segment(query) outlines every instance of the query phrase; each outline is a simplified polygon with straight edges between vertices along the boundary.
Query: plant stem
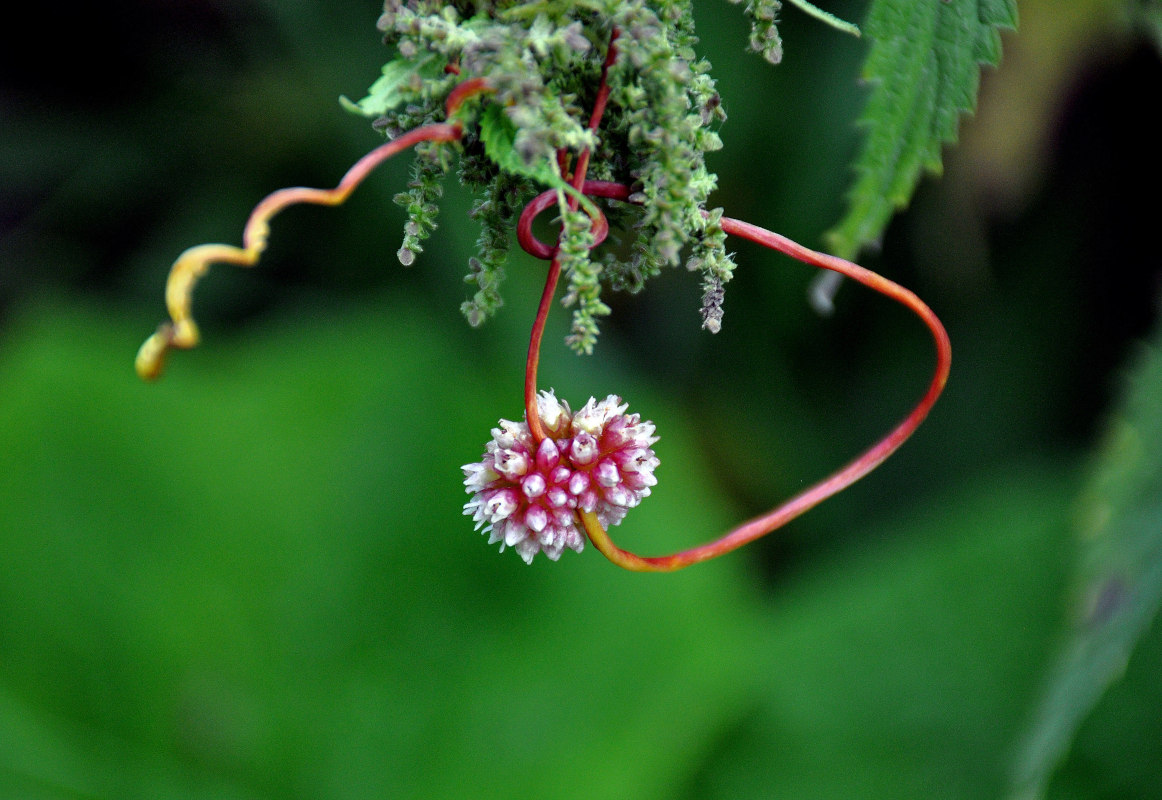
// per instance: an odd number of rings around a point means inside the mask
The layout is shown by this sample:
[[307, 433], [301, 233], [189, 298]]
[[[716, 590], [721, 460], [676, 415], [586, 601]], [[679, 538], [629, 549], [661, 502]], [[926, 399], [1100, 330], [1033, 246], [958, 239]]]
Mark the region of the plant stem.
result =
[[[189, 349], [199, 343], [199, 333], [191, 311], [192, 292], [196, 284], [213, 263], [229, 263], [246, 267], [254, 266], [267, 246], [271, 218], [287, 207], [302, 203], [333, 206], [342, 204], [361, 182], [384, 161], [403, 150], [422, 142], [453, 142], [462, 138], [462, 125], [457, 121], [422, 126], [376, 148], [357, 161], [347, 172], [336, 187], [329, 189], [295, 187], [278, 190], [264, 198], [252, 211], [244, 228], [242, 249], [233, 245], [209, 244], [190, 248], [182, 253], [171, 268], [166, 287], [166, 302], [171, 320], [163, 324], [139, 349], [135, 363], [136, 371], [143, 380], [154, 380], [160, 377], [168, 353], [174, 348]], [[484, 77], [465, 80], [451, 91], [446, 100], [446, 115], [450, 120], [468, 97], [493, 90]]]
[[[547, 437], [537, 409], [537, 370], [544, 331], [552, 301], [560, 276], [561, 268], [559, 256], [560, 235], [557, 247], [552, 254], [537, 312], [531, 331], [526, 360], [524, 387], [525, 416], [531, 434], [537, 446]], [[615, 28], [611, 33], [607, 54], [602, 67], [600, 82], [588, 126], [590, 131], [596, 132], [602, 119], [610, 91], [607, 79], [609, 69], [617, 58], [616, 41], [620, 32]], [[590, 157], [590, 151], [587, 147], [578, 157], [570, 183], [576, 191], [581, 192], [585, 185], [585, 177]], [[564, 175], [567, 153], [559, 150], [558, 159]], [[569, 211], [575, 211], [579, 205], [577, 197], [569, 197]]]
[[936, 364], [934, 374], [924, 395], [910, 413], [884, 437], [848, 464], [774, 509], [742, 524], [715, 541], [668, 556], [643, 557], [617, 547], [593, 513], [579, 512], [581, 522], [594, 546], [615, 564], [632, 571], [673, 571], [722, 555], [757, 539], [779, 528], [868, 474], [899, 448], [924, 420], [944, 388], [950, 371], [951, 357], [950, 341], [940, 320], [913, 292], [873, 272], [846, 260], [811, 250], [785, 237], [749, 223], [725, 217], [720, 221], [725, 232], [781, 252], [807, 264], [842, 274], [903, 305], [920, 317], [932, 335], [936, 350]]

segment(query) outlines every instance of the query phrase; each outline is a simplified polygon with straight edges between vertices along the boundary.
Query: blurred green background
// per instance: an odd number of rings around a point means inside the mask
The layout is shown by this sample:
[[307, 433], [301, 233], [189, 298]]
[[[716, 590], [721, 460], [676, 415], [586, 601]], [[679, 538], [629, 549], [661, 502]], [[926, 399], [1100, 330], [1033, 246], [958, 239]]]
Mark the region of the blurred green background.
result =
[[[404, 216], [390, 199], [407, 181], [406, 157], [379, 171], [342, 209], [294, 208], [280, 216], [259, 270], [215, 269], [196, 295], [204, 345], [175, 357], [163, 382], [144, 386], [132, 373], [133, 353], [161, 318], [167, 266], [189, 244], [235, 240], [253, 203], [282, 185], [329, 185], [380, 139], [336, 100], [361, 95], [387, 57], [374, 30], [378, 1], [179, 0], [33, 6], [29, 26], [5, 25], [0, 55], [0, 798], [980, 798], [1005, 796], [1021, 742], [1069, 629], [1080, 550], [1076, 507], [1127, 367], [1154, 322], [1162, 264], [1157, 247], [1162, 127], [1142, 112], [1159, 103], [1162, 63], [1123, 2], [1021, 2], [1022, 35], [1007, 35], [1003, 69], [985, 72], [981, 106], [938, 180], [928, 180], [865, 264], [914, 289], [945, 319], [955, 347], [952, 383], [929, 421], [891, 461], [864, 481], [766, 540], [715, 562], [663, 577], [622, 573], [592, 551], [526, 566], [511, 552], [499, 557], [462, 515], [461, 464], [475, 460], [498, 417], [519, 418], [524, 350], [544, 264], [515, 255], [498, 319], [473, 332], [457, 312], [476, 231], [464, 194], [450, 182], [439, 229], [410, 270], [395, 261]], [[639, 553], [665, 553], [709, 539], [821, 477], [877, 438], [915, 402], [931, 370], [931, 343], [908, 312], [848, 284], [831, 319], [818, 318], [805, 304], [808, 268], [741, 243], [721, 335], [698, 330], [699, 285], [683, 270], [661, 277], [641, 296], [617, 298], [594, 356], [579, 359], [562, 346], [567, 314], [550, 319], [541, 379], [575, 404], [616, 391], [659, 427], [660, 485], [614, 536]], [[787, 9], [781, 28], [788, 56], [777, 69], [744, 52], [746, 24], [734, 6], [698, 3], [698, 26], [727, 108], [717, 204], [815, 247], [842, 213], [864, 88], [857, 79], [866, 46]], [[1153, 628], [1079, 734], [1049, 796], [1162, 798], [1162, 632]], [[832, 2], [829, 10], [858, 21], [864, 2]]]

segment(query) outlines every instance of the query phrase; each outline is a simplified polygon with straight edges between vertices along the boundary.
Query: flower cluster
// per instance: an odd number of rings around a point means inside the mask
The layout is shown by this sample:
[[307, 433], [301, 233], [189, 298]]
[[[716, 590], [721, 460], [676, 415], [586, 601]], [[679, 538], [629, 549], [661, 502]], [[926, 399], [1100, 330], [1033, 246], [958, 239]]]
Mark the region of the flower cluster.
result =
[[[456, 148], [436, 144], [417, 152], [416, 181], [396, 200], [409, 211], [400, 261], [412, 265], [435, 221], [441, 175], [458, 163], [458, 177], [477, 197], [471, 216], [481, 225], [480, 249], [471, 260], [466, 280], [475, 293], [461, 307], [470, 324], [481, 324], [500, 309], [509, 235], [526, 203], [552, 183], [546, 176], [567, 180], [584, 152], [589, 178], [634, 186], [634, 200], [606, 208], [612, 227], [631, 234], [625, 245], [590, 254], [590, 216], [581, 214], [579, 224], [566, 224], [561, 240], [562, 265], [569, 287], [562, 301], [574, 312], [567, 344], [580, 354], [593, 351], [600, 318], [610, 313], [602, 287], [635, 292], [664, 269], [683, 264], [719, 285], [729, 282], [734, 265], [708, 202], [718, 180], [706, 165], [706, 154], [723, 146], [717, 131], [726, 117], [708, 62], [697, 53], [692, 0], [595, 0], [585, 3], [558, 3], [545, 0], [464, 0], [386, 0], [378, 25], [393, 56], [363, 99], [344, 104], [393, 138], [426, 123], [445, 121], [445, 100], [463, 81], [486, 76], [491, 89], [487, 101], [461, 106], [456, 117], [464, 132]], [[746, 4], [752, 23], [773, 34], [775, 0]], [[598, 131], [587, 125], [599, 85], [609, 90]]]
[[654, 423], [641, 420], [639, 414], [626, 414], [627, 405], [613, 394], [601, 401], [591, 398], [576, 414], [550, 391], [538, 394], [537, 409], [547, 435], [538, 446], [526, 422], [500, 421], [480, 462], [464, 465], [466, 491], [473, 496], [464, 506], [464, 513], [473, 517], [477, 529], [490, 534], [489, 542], [514, 548], [528, 564], [539, 551], [556, 561], [566, 547], [581, 552], [585, 541], [576, 516], [577, 511], [593, 512], [604, 527], [620, 523], [628, 509], [638, 505], [656, 483], [654, 471], [659, 462], [651, 446], [657, 441]]

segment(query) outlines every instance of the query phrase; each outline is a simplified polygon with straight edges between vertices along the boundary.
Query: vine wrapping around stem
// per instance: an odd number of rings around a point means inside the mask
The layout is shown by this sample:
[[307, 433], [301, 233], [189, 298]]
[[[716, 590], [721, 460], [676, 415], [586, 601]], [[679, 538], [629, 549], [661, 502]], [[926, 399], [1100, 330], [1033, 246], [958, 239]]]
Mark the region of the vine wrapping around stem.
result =
[[[524, 401], [527, 423], [535, 443], [539, 445], [546, 437], [546, 432], [537, 412], [537, 373], [542, 339], [552, 301], [560, 277], [561, 267], [558, 251], [561, 240], [559, 235], [557, 247], [544, 251], [547, 255], [536, 255], [541, 258], [549, 257], [550, 264], [531, 332], [526, 361], [524, 389]], [[590, 131], [596, 132], [603, 116], [610, 91], [607, 72], [617, 59], [617, 43], [620, 33], [615, 27], [611, 34], [596, 96], [588, 127]], [[591, 152], [586, 148], [578, 157], [570, 182], [574, 190], [584, 194], [585, 178]], [[557, 151], [558, 162], [564, 175], [567, 158], [566, 151]], [[578, 210], [579, 202], [576, 197], [570, 197], [567, 203], [570, 211]], [[603, 223], [607, 234], [608, 225], [602, 216], [594, 221], [595, 226]], [[522, 224], [532, 204], [530, 203], [521, 216]], [[557, 192], [549, 192], [550, 196], [557, 197]], [[531, 239], [531, 228], [527, 234]], [[528, 250], [523, 241], [521, 246]]]

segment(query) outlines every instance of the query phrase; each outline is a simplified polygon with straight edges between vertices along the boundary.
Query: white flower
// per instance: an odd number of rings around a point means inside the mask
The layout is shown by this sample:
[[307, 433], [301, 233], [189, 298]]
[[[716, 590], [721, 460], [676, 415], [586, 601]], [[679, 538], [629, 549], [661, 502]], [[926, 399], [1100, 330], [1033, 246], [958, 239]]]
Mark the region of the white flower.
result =
[[574, 436], [570, 451], [575, 472], [570, 484], [582, 510], [595, 512], [602, 525], [608, 527], [620, 523], [629, 509], [638, 505], [656, 483], [653, 473], [659, 462], [651, 446], [659, 440], [652, 422], [643, 422], [638, 414], [624, 414], [628, 406], [618, 396], [610, 395], [599, 403], [593, 398], [573, 416]]
[[[576, 502], [566, 489], [572, 472], [562, 464], [557, 441], [547, 437], [537, 448], [526, 423], [501, 420], [480, 462], [463, 466], [466, 491], [473, 495], [464, 508], [464, 513], [472, 516], [478, 529], [490, 534], [489, 543], [501, 543], [501, 550], [512, 546], [528, 564], [538, 552], [543, 552], [552, 560], [557, 560], [566, 547], [581, 552], [585, 542], [574, 512]], [[568, 406], [559, 402], [551, 392], [543, 392], [538, 398], [538, 410], [546, 427], [551, 431], [567, 428], [572, 415]]]

